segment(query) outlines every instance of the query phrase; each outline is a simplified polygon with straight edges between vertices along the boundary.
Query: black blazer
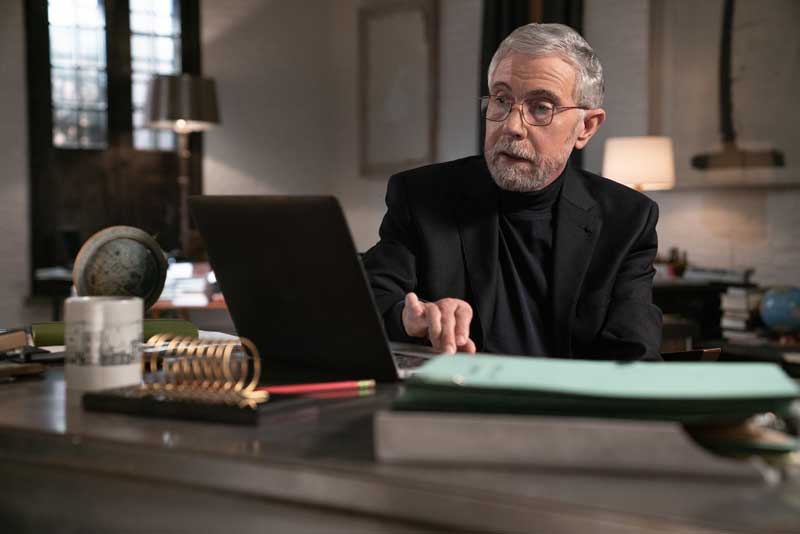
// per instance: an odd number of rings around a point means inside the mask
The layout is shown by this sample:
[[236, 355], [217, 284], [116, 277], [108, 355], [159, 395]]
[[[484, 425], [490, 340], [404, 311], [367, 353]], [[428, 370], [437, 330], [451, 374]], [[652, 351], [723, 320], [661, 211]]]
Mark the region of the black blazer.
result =
[[[662, 319], [660, 310], [652, 303], [653, 262], [657, 251], [656, 225], [658, 217], [658, 205], [644, 195], [608, 179], [568, 166], [561, 179], [565, 180], [555, 208], [554, 261], [551, 310], [554, 317], [552, 339], [556, 356], [620, 359], [659, 359]], [[428, 302], [447, 297], [468, 301], [475, 311], [470, 333], [480, 352], [483, 345], [483, 327], [492, 324], [498, 261], [498, 192], [482, 156], [476, 156], [407, 171], [390, 177], [386, 198], [387, 211], [380, 227], [380, 241], [365, 254], [364, 263], [376, 302], [391, 340], [412, 341], [402, 327], [401, 314], [405, 294], [411, 290]]]

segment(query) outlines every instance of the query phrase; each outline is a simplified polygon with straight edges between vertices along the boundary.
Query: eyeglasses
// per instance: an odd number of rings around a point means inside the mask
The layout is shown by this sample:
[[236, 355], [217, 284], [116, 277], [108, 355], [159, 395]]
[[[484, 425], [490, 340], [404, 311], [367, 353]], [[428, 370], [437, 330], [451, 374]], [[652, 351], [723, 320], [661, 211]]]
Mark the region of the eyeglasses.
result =
[[496, 122], [504, 122], [514, 108], [521, 105], [521, 114], [524, 122], [533, 126], [547, 126], [551, 123], [555, 114], [572, 109], [589, 109], [581, 106], [557, 106], [548, 100], [536, 99], [526, 99], [518, 103], [513, 97], [502, 95], [488, 95], [480, 98], [482, 115], [485, 119]]

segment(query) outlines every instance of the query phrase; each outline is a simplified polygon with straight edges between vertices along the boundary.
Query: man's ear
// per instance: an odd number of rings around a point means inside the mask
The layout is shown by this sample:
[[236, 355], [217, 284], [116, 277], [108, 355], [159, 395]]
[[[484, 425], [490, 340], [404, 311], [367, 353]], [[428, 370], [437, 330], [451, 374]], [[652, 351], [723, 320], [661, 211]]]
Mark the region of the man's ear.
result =
[[601, 108], [584, 110], [583, 127], [576, 140], [575, 147], [576, 149], [580, 149], [584, 148], [593, 135], [597, 132], [601, 124], [604, 122], [606, 115], [605, 111]]

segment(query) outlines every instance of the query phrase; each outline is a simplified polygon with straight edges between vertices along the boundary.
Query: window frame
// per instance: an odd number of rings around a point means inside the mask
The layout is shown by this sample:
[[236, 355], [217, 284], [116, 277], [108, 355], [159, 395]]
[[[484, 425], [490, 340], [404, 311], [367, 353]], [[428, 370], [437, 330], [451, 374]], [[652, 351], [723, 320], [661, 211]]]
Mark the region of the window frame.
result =
[[[31, 280], [31, 295], [51, 295], [47, 285], [37, 283], [34, 275], [36, 268], [53, 266], [53, 256], [72, 261], [71, 252], [51, 253], [54, 246], [47, 244], [59, 223], [69, 219], [73, 210], [93, 210], [93, 205], [77, 206], [74, 198], [67, 204], [58, 196], [68, 185], [63, 183], [65, 173], [73, 176], [92, 175], [88, 179], [98, 181], [111, 175], [125, 175], [125, 194], [136, 188], [136, 179], [151, 180], [154, 174], [164, 177], [164, 204], [177, 203], [177, 188], [167, 182], [177, 175], [177, 152], [154, 149], [136, 149], [133, 145], [133, 121], [130, 11], [129, 0], [104, 0], [106, 24], [107, 96], [107, 148], [57, 147], [53, 145], [53, 109], [51, 87], [50, 45], [47, 0], [25, 0], [27, 60], [29, 165], [30, 176]], [[181, 33], [181, 65], [183, 73], [201, 75], [200, 24], [199, 0], [180, 0]], [[148, 224], [141, 224], [138, 216], [102, 217], [81, 224], [82, 235], [113, 224], [130, 224], [160, 235], [166, 249], [177, 241], [178, 221], [172, 213], [157, 214], [149, 213]], [[200, 195], [202, 187], [202, 137], [193, 133], [190, 137], [190, 193]], [[125, 200], [113, 198], [120, 203]]]

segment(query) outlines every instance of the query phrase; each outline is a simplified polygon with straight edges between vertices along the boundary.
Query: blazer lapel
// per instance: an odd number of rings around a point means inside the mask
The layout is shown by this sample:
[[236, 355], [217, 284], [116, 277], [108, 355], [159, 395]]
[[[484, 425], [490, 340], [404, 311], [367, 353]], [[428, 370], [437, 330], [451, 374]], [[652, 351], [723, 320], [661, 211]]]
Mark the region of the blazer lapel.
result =
[[497, 190], [484, 164], [481, 171], [476, 178], [459, 176], [459, 180], [470, 180], [469, 187], [462, 189], [462, 196], [457, 215], [458, 229], [462, 245], [463, 258], [476, 310], [476, 316], [479, 320], [481, 337], [479, 342], [482, 347], [486, 330], [492, 323], [495, 304], [497, 276], [498, 240], [499, 226], [497, 208], [498, 199]]
[[568, 356], [571, 352], [570, 335], [578, 297], [602, 225], [602, 219], [593, 211], [596, 204], [582, 182], [583, 177], [568, 166], [563, 176], [565, 180], [557, 209], [554, 243], [553, 282], [553, 304], [555, 356]]

